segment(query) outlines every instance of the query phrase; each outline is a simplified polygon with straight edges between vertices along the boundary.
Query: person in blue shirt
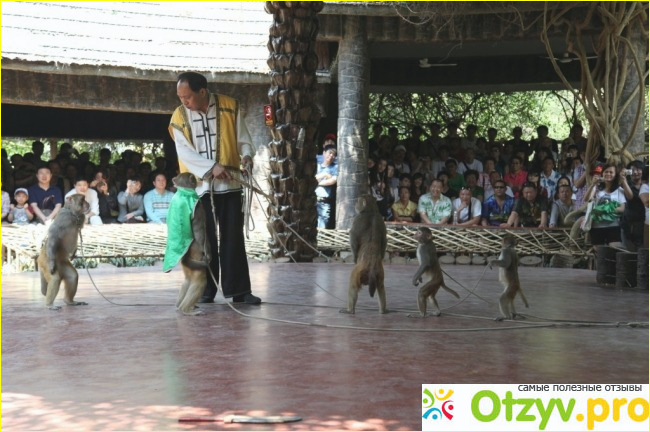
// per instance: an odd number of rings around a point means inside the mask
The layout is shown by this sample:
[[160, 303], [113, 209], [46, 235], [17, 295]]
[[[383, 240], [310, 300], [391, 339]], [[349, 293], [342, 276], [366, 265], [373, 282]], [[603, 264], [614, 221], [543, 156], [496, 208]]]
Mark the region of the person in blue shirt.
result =
[[143, 200], [147, 222], [152, 223], [165, 224], [170, 202], [174, 195], [174, 193], [166, 189], [167, 181], [165, 174], [159, 173], [155, 175], [153, 183], [154, 187], [155, 188], [145, 193]]
[[325, 228], [330, 229], [334, 228], [335, 216], [333, 209], [336, 202], [336, 187], [338, 172], [338, 165], [335, 160], [337, 152], [336, 149], [335, 139], [327, 139], [331, 134], [329, 134], [323, 147], [323, 158], [322, 162], [318, 164], [318, 168], [315, 177], [318, 182], [316, 189], [318, 221], [318, 228]]

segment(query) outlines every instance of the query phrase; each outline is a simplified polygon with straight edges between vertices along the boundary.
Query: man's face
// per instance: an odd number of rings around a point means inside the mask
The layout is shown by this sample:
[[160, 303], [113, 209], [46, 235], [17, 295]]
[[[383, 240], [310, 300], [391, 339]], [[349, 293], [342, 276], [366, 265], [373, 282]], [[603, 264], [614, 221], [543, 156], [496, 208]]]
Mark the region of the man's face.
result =
[[437, 199], [440, 197], [442, 190], [442, 185], [440, 181], [436, 180], [433, 180], [430, 186], [430, 192], [432, 197]]
[[177, 84], [177, 96], [183, 105], [190, 110], [195, 111], [200, 111], [207, 110], [208, 100], [207, 89], [201, 89], [197, 92], [194, 92], [189, 86], [188, 82], [181, 82]]
[[402, 202], [406, 202], [409, 201], [410, 197], [410, 192], [408, 188], [401, 188], [400, 191], [400, 199]]
[[532, 187], [525, 187], [522, 192], [524, 197], [527, 201], [532, 202], [536, 199], [537, 193], [537, 192], [536, 188]]
[[88, 182], [84, 180], [80, 180], [75, 183], [75, 189], [77, 193], [84, 194], [87, 192], [88, 188]]
[[48, 185], [52, 177], [51, 172], [48, 168], [40, 168], [37, 173], [37, 178], [39, 183], [44, 183], [42, 184], [48, 183]]
[[495, 183], [493, 187], [494, 189], [494, 194], [496, 197], [503, 198], [506, 194], [506, 185], [504, 182], [500, 181]]
[[546, 172], [550, 172], [553, 170], [554, 166], [554, 164], [552, 160], [548, 159], [543, 162], [544, 171]]
[[157, 175], [154, 180], [154, 185], [155, 189], [159, 190], [163, 190], [166, 188], [167, 184], [166, 177], [163, 175]]

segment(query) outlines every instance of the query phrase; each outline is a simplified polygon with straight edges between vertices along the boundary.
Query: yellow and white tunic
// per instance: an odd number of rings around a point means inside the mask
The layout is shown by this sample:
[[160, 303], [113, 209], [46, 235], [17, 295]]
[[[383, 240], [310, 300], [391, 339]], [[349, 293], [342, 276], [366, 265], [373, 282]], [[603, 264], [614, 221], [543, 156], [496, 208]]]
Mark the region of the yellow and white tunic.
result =
[[[227, 168], [233, 176], [241, 177], [239, 169], [242, 156], [254, 156], [254, 147], [244, 120], [240, 115], [238, 101], [228, 96], [210, 93], [208, 113], [190, 110], [181, 105], [175, 109], [168, 129], [175, 142], [181, 172], [191, 172], [200, 180], [195, 192], [200, 196], [209, 190], [209, 181], [212, 169], [217, 162]], [[216, 180], [214, 184], [214, 193], [222, 193], [240, 189], [242, 184], [233, 180]]]

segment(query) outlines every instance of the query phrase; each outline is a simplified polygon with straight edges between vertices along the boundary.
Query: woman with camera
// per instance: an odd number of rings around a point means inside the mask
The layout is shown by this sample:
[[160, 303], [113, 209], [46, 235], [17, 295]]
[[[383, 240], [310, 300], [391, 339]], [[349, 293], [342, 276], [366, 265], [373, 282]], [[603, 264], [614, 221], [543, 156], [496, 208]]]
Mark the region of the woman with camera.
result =
[[600, 175], [596, 170], [593, 174], [592, 182], [587, 195], [594, 203], [591, 213], [591, 224], [590, 235], [592, 245], [607, 245], [612, 242], [621, 242], [620, 225], [620, 218], [624, 211], [625, 207], [626, 199], [624, 191], [620, 184], [621, 173], [618, 171], [616, 166], [611, 164], [604, 164]]

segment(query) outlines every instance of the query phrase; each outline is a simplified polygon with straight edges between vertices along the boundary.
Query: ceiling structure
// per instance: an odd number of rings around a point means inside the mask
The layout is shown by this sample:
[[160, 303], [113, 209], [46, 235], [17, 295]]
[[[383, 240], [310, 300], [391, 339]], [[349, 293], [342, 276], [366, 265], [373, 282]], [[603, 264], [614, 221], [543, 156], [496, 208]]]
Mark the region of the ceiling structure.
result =
[[[106, 120], [107, 112], [129, 112], [135, 115], [159, 115], [167, 121], [168, 114], [177, 102], [173, 94], [162, 96], [180, 71], [193, 69], [205, 74], [210, 81], [227, 85], [270, 86], [267, 43], [272, 17], [264, 11], [264, 2], [2, 2], [2, 97], [3, 119], [18, 119], [28, 113], [52, 125], [61, 115], [81, 120], [81, 110], [96, 112], [97, 124]], [[371, 92], [483, 92], [557, 89], [564, 88], [555, 74], [539, 37], [540, 15], [544, 2], [326, 2], [320, 20], [319, 42], [323, 68], [317, 73], [319, 84], [336, 83], [338, 42], [342, 39], [342, 23], [346, 15], [366, 15], [369, 55]], [[19, 121], [4, 121], [3, 136], [22, 135], [33, 129]], [[560, 63], [572, 82], [579, 83], [578, 62]], [[560, 57], [567, 49], [561, 34], [550, 35], [554, 53]], [[436, 16], [426, 24], [414, 25], [408, 21], [423, 20], [427, 13]], [[533, 21], [525, 30], [516, 17]], [[70, 110], [67, 114], [47, 112], [48, 108]], [[102, 85], [111, 97], [99, 93]], [[111, 135], [109, 127], [102, 135]]]

